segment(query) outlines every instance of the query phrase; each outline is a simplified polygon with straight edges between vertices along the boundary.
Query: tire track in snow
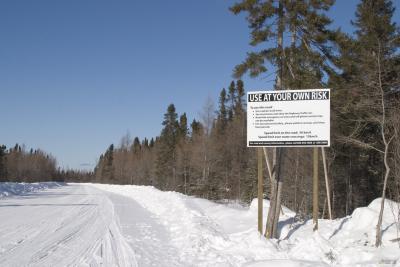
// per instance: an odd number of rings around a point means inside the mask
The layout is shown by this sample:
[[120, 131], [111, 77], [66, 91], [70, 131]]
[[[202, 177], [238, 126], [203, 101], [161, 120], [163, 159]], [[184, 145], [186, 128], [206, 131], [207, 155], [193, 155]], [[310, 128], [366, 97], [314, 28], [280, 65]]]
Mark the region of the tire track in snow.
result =
[[187, 266], [179, 261], [179, 251], [171, 243], [171, 237], [168, 230], [159, 221], [154, 215], [132, 199], [116, 194], [111, 193], [107, 193], [108, 198], [112, 201], [118, 217], [117, 223], [118, 222], [125, 238], [131, 247], [134, 249], [138, 265], [142, 267], [153, 266], [159, 267], [182, 266]]
[[[20, 196], [9, 198], [1, 198], [0, 203], [0, 227], [1, 231], [0, 248], [0, 266], [136, 266], [134, 253], [124, 239], [116, 222], [112, 203], [101, 191], [81, 185], [70, 185], [33, 193], [26, 196]], [[104, 248], [103, 253], [99, 254], [99, 244]]]

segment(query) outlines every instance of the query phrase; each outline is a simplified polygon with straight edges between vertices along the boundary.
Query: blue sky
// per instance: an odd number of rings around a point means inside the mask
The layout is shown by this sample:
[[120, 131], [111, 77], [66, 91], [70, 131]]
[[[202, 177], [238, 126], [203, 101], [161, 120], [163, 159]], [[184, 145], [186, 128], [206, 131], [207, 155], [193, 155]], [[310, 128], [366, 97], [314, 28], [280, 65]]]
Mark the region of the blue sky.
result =
[[[141, 138], [157, 136], [160, 132], [162, 119], [168, 104], [174, 103], [179, 114], [186, 112], [191, 120], [197, 116], [208, 96], [216, 100], [220, 90], [230, 84], [233, 66], [242, 61], [249, 50], [249, 31], [243, 16], [234, 16], [227, 9], [234, 1], [211, 0], [135, 1], [73, 0], [69, 1], [51, 0], [1, 0], [0, 5], [0, 142], [9, 147], [16, 143], [25, 144], [27, 148], [40, 148], [54, 155], [57, 159], [60, 167], [80, 168], [93, 168], [98, 157], [111, 143], [118, 144], [122, 136], [127, 133]], [[335, 20], [334, 26], [340, 26], [347, 31], [351, 31], [350, 23], [358, 0], [339, 0], [330, 12]], [[271, 79], [251, 79], [244, 77], [245, 87], [250, 90], [268, 89], [272, 87]], [[399, 11], [395, 18], [399, 22]]]

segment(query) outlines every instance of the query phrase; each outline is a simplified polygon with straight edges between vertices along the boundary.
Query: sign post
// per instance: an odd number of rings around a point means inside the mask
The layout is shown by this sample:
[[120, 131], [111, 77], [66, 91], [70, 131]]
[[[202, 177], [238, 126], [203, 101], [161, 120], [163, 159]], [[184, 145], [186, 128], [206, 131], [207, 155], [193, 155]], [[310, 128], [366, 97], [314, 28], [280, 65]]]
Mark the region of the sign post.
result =
[[314, 223], [313, 231], [319, 230], [318, 229], [318, 219], [319, 212], [318, 191], [319, 193], [318, 185], [319, 187], [318, 180], [318, 148], [314, 146], [313, 151], [313, 225]]
[[[318, 147], [330, 147], [330, 89], [307, 89], [303, 90], [258, 91], [247, 92], [247, 147], [258, 147], [257, 151], [261, 151], [260, 147], [314, 147], [313, 159], [313, 216], [316, 230], [318, 227]], [[260, 231], [260, 223], [262, 226], [262, 192], [260, 195], [260, 190], [263, 186], [262, 172], [260, 162], [263, 153], [257, 152], [258, 158], [258, 199], [259, 207], [258, 226]]]
[[262, 235], [263, 221], [263, 184], [264, 186], [263, 179], [263, 174], [262, 159], [263, 155], [262, 148], [258, 146], [257, 150], [258, 170], [258, 230]]

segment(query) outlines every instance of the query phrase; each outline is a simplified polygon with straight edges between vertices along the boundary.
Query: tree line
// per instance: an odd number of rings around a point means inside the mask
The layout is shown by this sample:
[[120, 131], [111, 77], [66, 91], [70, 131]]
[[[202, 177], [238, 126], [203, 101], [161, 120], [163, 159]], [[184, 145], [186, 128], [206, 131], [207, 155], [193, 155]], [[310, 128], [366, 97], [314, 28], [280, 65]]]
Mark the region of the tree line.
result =
[[0, 182], [41, 182], [46, 181], [69, 182], [77, 181], [82, 182], [88, 182], [93, 181], [94, 174], [93, 171], [69, 169], [64, 169], [57, 166], [56, 158], [50, 154], [40, 149], [26, 149], [25, 145], [19, 145], [18, 143], [13, 147], [8, 148], [4, 145], [0, 145]]
[[178, 115], [174, 104], [170, 104], [167, 109], [162, 123], [163, 127], [159, 136], [155, 138], [140, 140], [137, 136], [132, 140], [128, 135], [123, 137], [119, 146], [110, 145], [105, 153], [101, 155], [95, 170], [95, 182], [108, 183], [152, 185], [163, 190], [172, 190], [195, 195], [211, 199], [244, 199], [249, 200], [253, 197], [248, 187], [252, 185], [251, 177], [246, 174], [249, 162], [248, 156], [250, 152], [246, 147], [246, 134], [244, 98], [245, 92], [244, 83], [240, 80], [230, 82], [228, 90], [222, 88], [219, 99], [216, 113], [212, 99], [207, 100], [203, 108], [200, 121], [195, 119], [189, 124], [186, 113]]
[[[217, 107], [213, 107], [212, 100], [206, 101], [200, 120], [194, 120], [189, 126], [185, 113], [178, 115], [173, 104], [168, 107], [164, 117], [163, 128], [159, 136], [153, 139], [123, 138], [119, 147], [110, 146], [100, 158], [95, 170], [95, 182], [152, 185], [163, 190], [173, 190], [212, 199], [238, 199], [249, 202], [256, 194], [256, 176], [255, 151], [246, 147], [246, 110], [244, 98], [244, 84], [240, 79], [243, 75], [271, 77], [275, 78], [275, 89], [332, 88], [331, 110], [332, 146], [327, 150], [329, 175], [331, 185], [334, 216], [349, 215], [356, 207], [368, 205], [370, 201], [382, 195], [382, 189], [386, 180], [386, 192], [393, 198], [399, 199], [400, 186], [399, 155], [400, 151], [399, 122], [400, 81], [399, 30], [393, 19], [394, 9], [393, 2], [385, 0], [363, 0], [358, 4], [353, 24], [356, 31], [352, 34], [345, 34], [339, 29], [329, 29], [332, 21], [326, 13], [335, 2], [330, 0], [310, 1], [259, 1], [243, 0], [230, 7], [234, 14], [245, 13], [251, 32], [250, 45], [260, 48], [247, 54], [246, 59], [234, 68], [234, 75], [237, 79], [221, 91]], [[308, 216], [311, 211], [311, 178], [312, 166], [310, 149], [292, 148], [286, 150], [280, 158], [281, 176], [286, 180], [282, 192], [282, 202], [303, 216]], [[320, 212], [326, 214], [326, 201], [321, 201]], [[320, 199], [326, 199], [325, 193], [321, 191]], [[267, 191], [270, 185], [266, 182]]]
[[50, 181], [55, 180], [57, 172], [56, 159], [51, 155], [39, 149], [27, 151], [25, 147], [17, 144], [14, 147], [7, 149], [5, 145], [0, 145], [0, 182], [12, 181], [15, 182], [27, 182]]

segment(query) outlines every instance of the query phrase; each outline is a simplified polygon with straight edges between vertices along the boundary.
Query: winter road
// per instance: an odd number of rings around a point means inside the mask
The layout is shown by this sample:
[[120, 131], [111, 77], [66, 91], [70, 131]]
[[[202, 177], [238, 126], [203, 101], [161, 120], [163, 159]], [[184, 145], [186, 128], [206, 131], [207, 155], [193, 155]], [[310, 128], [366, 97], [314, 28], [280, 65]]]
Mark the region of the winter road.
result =
[[0, 203], [0, 266], [130, 266], [137, 266], [135, 255], [132, 248], [121, 234], [121, 228], [119, 216], [115, 216], [115, 212], [121, 212], [121, 218], [128, 233], [133, 231], [137, 223], [129, 222], [136, 216], [129, 216], [129, 211], [123, 208], [129, 205], [135, 206], [136, 212], [146, 211], [130, 199], [108, 193], [86, 185], [67, 185], [42, 191], [25, 194], [4, 199]]

